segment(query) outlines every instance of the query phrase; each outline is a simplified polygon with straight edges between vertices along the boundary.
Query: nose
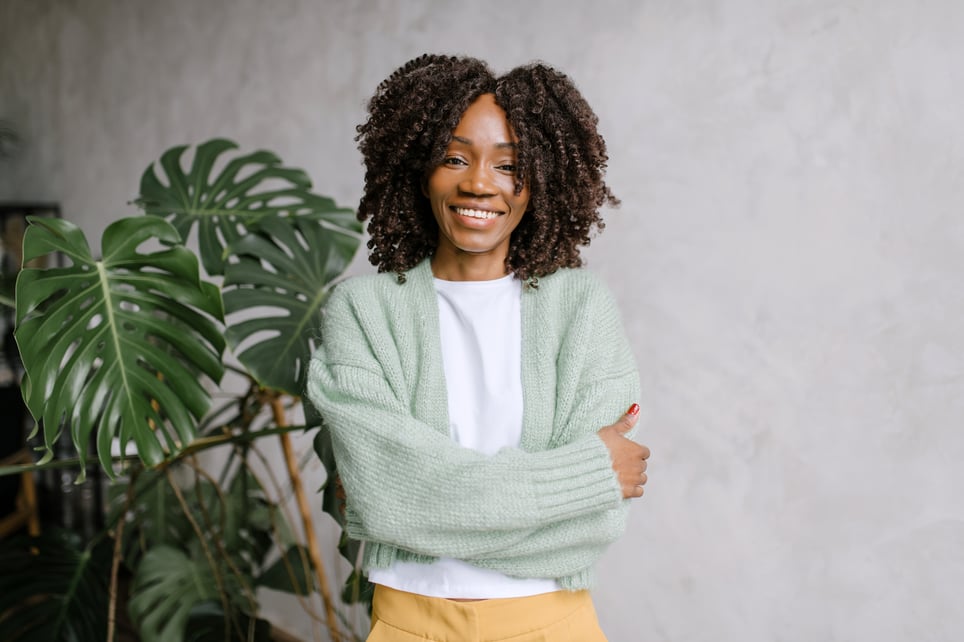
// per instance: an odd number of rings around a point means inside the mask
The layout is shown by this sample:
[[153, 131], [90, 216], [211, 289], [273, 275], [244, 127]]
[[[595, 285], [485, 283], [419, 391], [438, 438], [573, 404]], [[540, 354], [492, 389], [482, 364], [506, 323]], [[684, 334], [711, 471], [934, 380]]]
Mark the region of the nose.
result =
[[481, 163], [476, 163], [466, 170], [463, 181], [459, 185], [459, 190], [466, 194], [476, 196], [490, 196], [496, 193], [490, 170]]

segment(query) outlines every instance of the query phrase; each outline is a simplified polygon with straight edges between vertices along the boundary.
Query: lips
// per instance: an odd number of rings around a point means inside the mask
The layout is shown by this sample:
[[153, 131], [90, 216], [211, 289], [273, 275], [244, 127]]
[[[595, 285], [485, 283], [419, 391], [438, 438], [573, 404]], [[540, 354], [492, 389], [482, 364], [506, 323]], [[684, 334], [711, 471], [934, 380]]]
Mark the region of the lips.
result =
[[454, 211], [461, 216], [472, 218], [485, 220], [489, 219], [493, 219], [503, 214], [503, 212], [469, 208], [453, 207]]

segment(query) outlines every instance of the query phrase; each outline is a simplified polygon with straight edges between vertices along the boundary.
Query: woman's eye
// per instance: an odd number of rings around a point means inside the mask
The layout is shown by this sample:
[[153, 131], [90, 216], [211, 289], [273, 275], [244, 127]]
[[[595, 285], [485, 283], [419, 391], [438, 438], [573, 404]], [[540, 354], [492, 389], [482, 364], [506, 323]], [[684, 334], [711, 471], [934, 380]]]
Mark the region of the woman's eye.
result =
[[443, 164], [452, 165], [464, 165], [466, 164], [464, 160], [458, 157], [448, 157], [444, 159]]
[[516, 165], [512, 164], [505, 164], [497, 166], [497, 169], [504, 171], [511, 172], [515, 172], [517, 168]]

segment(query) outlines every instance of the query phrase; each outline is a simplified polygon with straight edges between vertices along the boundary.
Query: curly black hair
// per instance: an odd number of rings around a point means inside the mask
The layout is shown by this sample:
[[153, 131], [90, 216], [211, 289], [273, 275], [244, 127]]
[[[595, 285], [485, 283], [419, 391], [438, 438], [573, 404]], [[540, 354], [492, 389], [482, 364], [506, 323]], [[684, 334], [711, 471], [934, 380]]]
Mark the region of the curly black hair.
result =
[[518, 140], [516, 194], [528, 183], [530, 191], [529, 207], [512, 236], [505, 267], [520, 279], [529, 280], [550, 274], [561, 267], [581, 267], [580, 247], [589, 244], [592, 232], [605, 227], [598, 210], [605, 204], [615, 206], [620, 203], [603, 180], [608, 158], [605, 143], [597, 128], [598, 119], [569, 77], [543, 63], [534, 63], [516, 68], [497, 78], [485, 63], [475, 58], [425, 54], [404, 64], [379, 85], [368, 106], [369, 119], [357, 127], [357, 140], [366, 165], [365, 187], [358, 211], [359, 220], [368, 221], [370, 260], [380, 272], [393, 271], [401, 275], [435, 251], [440, 231], [421, 187], [425, 178], [442, 163], [453, 133], [466, 109], [482, 94], [493, 93]]

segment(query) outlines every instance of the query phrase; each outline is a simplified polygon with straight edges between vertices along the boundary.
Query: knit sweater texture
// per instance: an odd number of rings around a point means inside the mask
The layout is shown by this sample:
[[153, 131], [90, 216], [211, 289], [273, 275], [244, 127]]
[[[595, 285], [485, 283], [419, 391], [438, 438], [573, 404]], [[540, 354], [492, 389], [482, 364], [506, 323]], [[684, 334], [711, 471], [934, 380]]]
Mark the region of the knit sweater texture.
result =
[[624, 532], [627, 508], [606, 447], [596, 432], [619, 419], [630, 404], [639, 400], [639, 376], [612, 296], [597, 278], [584, 269], [562, 269], [538, 280], [538, 288], [525, 288], [522, 297], [522, 380], [524, 400], [521, 446], [486, 455], [459, 446], [450, 438], [446, 391], [439, 335], [438, 306], [428, 258], [407, 273], [406, 283], [399, 283], [394, 273], [355, 277], [336, 286], [325, 307], [320, 344], [309, 366], [307, 394], [330, 430], [338, 472], [347, 493], [346, 532], [365, 543], [363, 568], [388, 567], [394, 560], [425, 561], [447, 556], [517, 577], [552, 578], [571, 591], [592, 586], [592, 566], [608, 546]]

